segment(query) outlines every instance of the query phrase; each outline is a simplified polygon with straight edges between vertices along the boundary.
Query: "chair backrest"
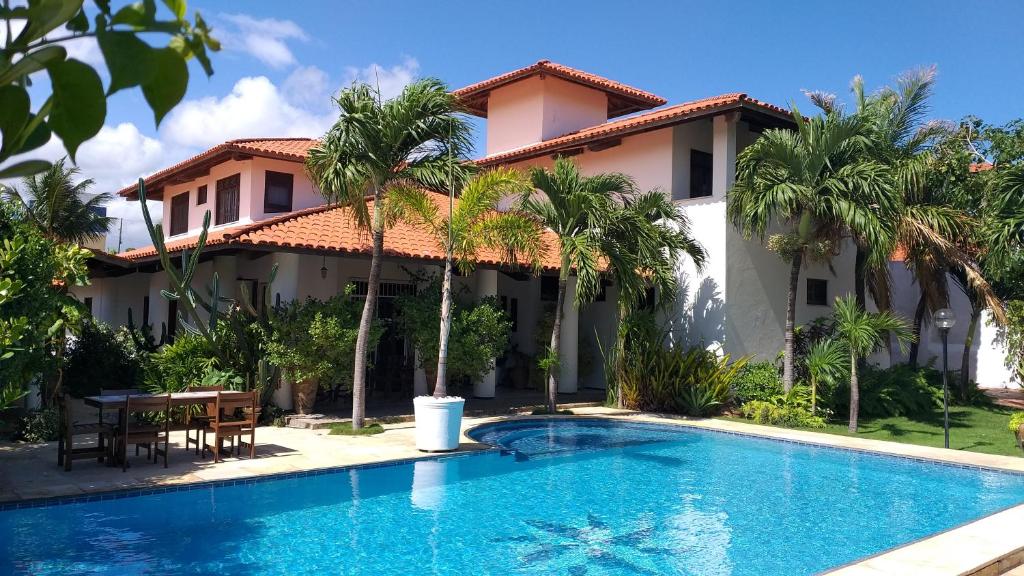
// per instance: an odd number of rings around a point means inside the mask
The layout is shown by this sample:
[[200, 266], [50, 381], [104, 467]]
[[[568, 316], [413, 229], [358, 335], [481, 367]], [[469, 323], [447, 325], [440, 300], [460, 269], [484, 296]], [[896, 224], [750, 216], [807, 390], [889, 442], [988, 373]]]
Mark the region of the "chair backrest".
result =
[[164, 394], [162, 395], [140, 395], [136, 396], [130, 395], [126, 396], [124, 414], [125, 418], [122, 422], [127, 432], [131, 432], [133, 428], [145, 425], [142, 423], [136, 422], [129, 416], [133, 413], [161, 413], [164, 415], [163, 420], [163, 427], [165, 431], [169, 431], [170, 415], [170, 407], [171, 394]]
[[258, 404], [258, 398], [256, 390], [248, 392], [224, 391], [218, 392], [215, 409], [215, 413], [218, 420], [223, 415], [229, 415], [241, 408], [246, 421], [255, 423], [256, 411]]

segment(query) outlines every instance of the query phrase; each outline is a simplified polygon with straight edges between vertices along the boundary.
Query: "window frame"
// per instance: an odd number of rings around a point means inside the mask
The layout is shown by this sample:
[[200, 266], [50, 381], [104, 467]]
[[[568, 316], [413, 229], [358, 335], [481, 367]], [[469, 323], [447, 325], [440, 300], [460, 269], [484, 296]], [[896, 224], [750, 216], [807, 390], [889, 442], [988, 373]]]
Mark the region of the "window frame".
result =
[[[286, 172], [281, 172], [265, 170], [264, 187], [264, 198], [263, 209], [265, 214], [287, 213], [293, 211], [294, 199], [294, 182], [295, 178], [294, 174]], [[287, 204], [271, 204], [269, 192], [272, 178], [284, 178], [285, 176], [288, 181], [288, 199]]]
[[[713, 159], [713, 154], [694, 148], [690, 148], [690, 178], [688, 194], [688, 198], [708, 198], [713, 196], [713, 180], [714, 176]], [[706, 194], [694, 195], [695, 186], [697, 180], [695, 176], [697, 172], [695, 169], [695, 164], [700, 164], [702, 172], [706, 169]], [[695, 163], [695, 158], [706, 158], [706, 166], [703, 166], [704, 160]]]
[[[805, 290], [806, 294], [805, 301], [807, 306], [829, 306], [828, 291], [828, 279], [812, 278], [809, 277], [805, 279]], [[812, 285], [816, 287], [812, 291]]]
[[197, 195], [196, 204], [197, 206], [206, 204], [208, 200], [208, 185], [202, 185], [197, 188]]
[[[170, 236], [174, 236], [186, 234], [189, 228], [189, 192], [185, 191], [171, 197], [169, 219], [170, 221], [168, 229]], [[183, 217], [179, 219], [176, 214], [176, 209], [184, 211]]]
[[[215, 197], [216, 201], [215, 212], [215, 225], [221, 225], [230, 224], [236, 222], [240, 219], [240, 173], [236, 173], [216, 181]], [[225, 210], [222, 194], [228, 194], [233, 190], [234, 192], [233, 219], [227, 218], [233, 214]], [[228, 184], [234, 180], [233, 188]]]

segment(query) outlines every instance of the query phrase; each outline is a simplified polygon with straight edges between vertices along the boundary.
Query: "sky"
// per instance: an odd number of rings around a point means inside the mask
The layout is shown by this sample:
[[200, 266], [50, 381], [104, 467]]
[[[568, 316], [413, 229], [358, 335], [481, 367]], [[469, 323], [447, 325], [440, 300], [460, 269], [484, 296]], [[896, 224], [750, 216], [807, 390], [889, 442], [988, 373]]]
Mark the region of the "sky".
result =
[[[859, 0], [855, 2], [717, 1], [533, 1], [357, 1], [303, 0], [296, 2], [191, 0], [188, 7], [209, 21], [224, 50], [213, 55], [214, 76], [207, 78], [195, 64], [185, 99], [157, 128], [138, 88], [113, 95], [104, 128], [95, 139], [83, 145], [77, 159], [83, 176], [95, 179], [94, 192], [113, 192], [139, 178], [234, 137], [320, 136], [335, 118], [330, 95], [354, 81], [377, 82], [385, 95], [393, 95], [414, 78], [433, 75], [454, 89], [546, 58], [659, 94], [671, 104], [736, 91], [779, 105], [811, 109], [801, 90], [823, 90], [847, 98], [852, 77], [862, 75], [870, 91], [893, 81], [903, 70], [935, 65], [938, 76], [931, 116], [952, 121], [971, 114], [998, 125], [1024, 115], [1024, 3], [1017, 0]], [[138, 203], [119, 200], [110, 205], [109, 214], [124, 219], [123, 248], [148, 244]], [[101, 55], [92, 41], [78, 41], [69, 49], [73, 56], [103, 68]], [[59, 141], [53, 141], [35, 154], [55, 159], [63, 154]], [[478, 152], [482, 150], [483, 124], [477, 121]], [[117, 227], [107, 245], [117, 248]]]

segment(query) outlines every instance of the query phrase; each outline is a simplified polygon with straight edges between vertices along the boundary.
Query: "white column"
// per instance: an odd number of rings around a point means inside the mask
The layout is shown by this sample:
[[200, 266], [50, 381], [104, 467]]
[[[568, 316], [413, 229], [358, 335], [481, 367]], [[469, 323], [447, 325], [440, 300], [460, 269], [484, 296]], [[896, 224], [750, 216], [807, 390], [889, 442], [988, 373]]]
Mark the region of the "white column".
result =
[[737, 112], [715, 116], [713, 120], [713, 172], [712, 195], [714, 199], [724, 199], [727, 191], [733, 185], [735, 178], [736, 156], [736, 132], [738, 117]]
[[414, 389], [414, 396], [423, 396], [429, 394], [429, 385], [426, 374], [420, 364], [421, 359], [418, 350], [415, 352]]
[[[283, 304], [298, 298], [299, 264], [300, 254], [279, 252], [273, 255], [273, 261], [278, 267], [274, 283], [270, 288], [272, 292], [270, 300], [272, 306], [279, 301]], [[292, 409], [293, 405], [291, 382], [282, 378], [281, 384], [273, 395], [273, 403], [280, 408], [286, 410]]]
[[[498, 295], [498, 271], [491, 269], [478, 269], [475, 274], [476, 278], [476, 295], [478, 300], [486, 297]], [[495, 369], [493, 369], [485, 375], [484, 375], [480, 382], [474, 382], [474, 397], [481, 398], [494, 398], [496, 393], [496, 376]]]
[[558, 393], [576, 393], [578, 388], [578, 344], [579, 314], [575, 304], [577, 278], [573, 276], [568, 279], [561, 324], [560, 337], [559, 362], [560, 377], [558, 383]]

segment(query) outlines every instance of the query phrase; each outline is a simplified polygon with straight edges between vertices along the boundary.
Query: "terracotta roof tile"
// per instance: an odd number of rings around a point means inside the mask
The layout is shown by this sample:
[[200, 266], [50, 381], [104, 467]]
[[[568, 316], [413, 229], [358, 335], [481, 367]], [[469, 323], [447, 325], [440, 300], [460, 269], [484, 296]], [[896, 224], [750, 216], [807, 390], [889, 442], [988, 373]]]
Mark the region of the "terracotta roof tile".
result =
[[664, 125], [670, 125], [694, 116], [699, 116], [734, 108], [749, 107], [783, 117], [791, 117], [790, 112], [783, 108], [750, 98], [745, 93], [731, 93], [675, 105], [608, 122], [534, 144], [508, 151], [495, 154], [478, 159], [477, 164], [487, 166], [520, 160], [554, 152], [563, 149], [576, 147], [605, 138], [628, 135]]
[[[218, 145], [197, 155], [155, 173], [145, 178], [147, 190], [158, 188], [175, 175], [196, 165], [230, 154], [243, 154], [303, 162], [306, 157], [308, 150], [319, 142], [310, 138], [250, 138], [232, 140]], [[137, 198], [137, 184], [133, 184], [120, 190], [118, 194], [125, 197]], [[162, 193], [150, 194], [151, 198], [158, 199]]]
[[601, 90], [609, 95], [609, 118], [640, 110], [644, 110], [665, 104], [665, 99], [651, 93], [593, 74], [546, 60], [541, 60], [533, 64], [465, 87], [453, 92], [473, 114], [486, 117], [486, 99], [490, 90], [537, 74], [546, 73], [573, 82]]
[[[296, 212], [260, 222], [211, 232], [208, 236], [207, 245], [253, 246], [291, 248], [323, 251], [328, 253], [370, 255], [371, 239], [360, 230], [348, 209], [336, 206], [322, 206]], [[443, 261], [445, 254], [425, 229], [405, 222], [399, 222], [385, 234], [385, 252], [387, 256]], [[559, 269], [559, 260], [554, 248], [558, 241], [553, 233], [545, 231], [544, 239], [546, 248], [542, 263], [545, 269]], [[151, 246], [119, 254], [124, 258], [131, 260], [147, 259], [156, 255], [155, 249]], [[197, 236], [166, 243], [171, 251], [195, 248]], [[500, 265], [502, 259], [497, 252], [484, 250], [477, 264]], [[447, 212], [447, 195], [432, 195], [443, 214]]]

